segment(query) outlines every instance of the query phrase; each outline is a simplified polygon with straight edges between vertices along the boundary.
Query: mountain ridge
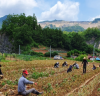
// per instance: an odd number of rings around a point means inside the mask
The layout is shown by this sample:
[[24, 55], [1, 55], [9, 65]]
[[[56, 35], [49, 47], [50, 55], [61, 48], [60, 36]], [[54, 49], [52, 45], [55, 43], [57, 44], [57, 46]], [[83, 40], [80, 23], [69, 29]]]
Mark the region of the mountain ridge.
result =
[[[70, 21], [58, 20], [54, 19], [56, 20], [49, 21], [49, 20], [38, 22], [38, 24], [40, 24], [42, 28], [45, 28], [45, 26], [49, 26], [50, 24], [54, 25], [54, 26], [59, 28], [71, 26], [76, 26], [77, 25], [83, 27], [85, 29], [89, 28], [90, 26], [90, 28], [95, 27], [96, 27], [100, 28], [100, 18], [96, 18], [95, 20], [91, 21]], [[0, 18], [0, 29], [2, 26], [2, 21], [6, 19], [8, 15], [6, 15]]]

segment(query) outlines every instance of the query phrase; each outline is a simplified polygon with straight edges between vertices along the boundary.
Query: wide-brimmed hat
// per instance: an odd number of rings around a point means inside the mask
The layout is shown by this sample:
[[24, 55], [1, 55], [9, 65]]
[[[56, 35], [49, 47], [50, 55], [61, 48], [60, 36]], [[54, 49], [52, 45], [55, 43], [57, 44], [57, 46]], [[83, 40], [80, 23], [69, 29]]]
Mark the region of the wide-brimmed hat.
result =
[[86, 57], [82, 58], [85, 59], [86, 59]]

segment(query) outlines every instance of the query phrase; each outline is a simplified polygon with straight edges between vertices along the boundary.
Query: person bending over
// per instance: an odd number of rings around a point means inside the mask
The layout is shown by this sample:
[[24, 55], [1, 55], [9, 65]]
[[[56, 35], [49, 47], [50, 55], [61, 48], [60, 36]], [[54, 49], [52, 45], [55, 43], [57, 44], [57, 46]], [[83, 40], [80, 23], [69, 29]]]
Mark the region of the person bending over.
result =
[[0, 66], [0, 78], [2, 79], [3, 78], [3, 74], [1, 70], [1, 63]]

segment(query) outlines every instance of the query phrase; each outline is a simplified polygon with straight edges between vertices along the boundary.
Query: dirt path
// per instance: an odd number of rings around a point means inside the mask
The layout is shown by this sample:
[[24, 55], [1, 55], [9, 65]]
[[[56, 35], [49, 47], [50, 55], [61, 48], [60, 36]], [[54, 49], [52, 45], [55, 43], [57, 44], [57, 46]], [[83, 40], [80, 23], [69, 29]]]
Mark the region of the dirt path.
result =
[[77, 90], [81, 88], [90, 82], [97, 76], [100, 74], [100, 71], [99, 73], [93, 76], [87, 80], [82, 84], [78, 87], [74, 89], [65, 95], [66, 96], [68, 96], [72, 93], [76, 91], [79, 91]]

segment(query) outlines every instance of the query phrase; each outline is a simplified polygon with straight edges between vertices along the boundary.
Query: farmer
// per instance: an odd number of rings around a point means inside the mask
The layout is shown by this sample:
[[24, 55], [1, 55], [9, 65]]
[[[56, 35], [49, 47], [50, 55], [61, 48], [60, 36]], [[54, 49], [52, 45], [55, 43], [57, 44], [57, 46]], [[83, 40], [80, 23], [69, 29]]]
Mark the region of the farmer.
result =
[[67, 66], [68, 66], [67, 62], [65, 61], [62, 65], [62, 67]]
[[58, 62], [54, 64], [54, 68], [58, 68], [59, 66], [59, 62]]
[[96, 67], [93, 63], [93, 68], [91, 69], [95, 70], [96, 68]]
[[29, 84], [33, 84], [34, 83], [36, 85], [38, 84], [28, 80], [26, 78], [28, 74], [27, 70], [24, 70], [22, 74], [22, 77], [19, 79], [18, 84], [18, 94], [23, 95], [28, 95], [29, 93], [33, 93], [38, 95], [43, 93], [44, 92], [39, 92], [35, 89], [34, 88], [27, 90], [26, 91], [26, 86], [24, 85]]
[[68, 69], [67, 68], [67, 73], [72, 71], [73, 65], [70, 65]]
[[73, 65], [73, 67], [76, 67], [74, 68], [79, 69], [79, 65], [75, 62]]
[[0, 78], [3, 78], [3, 75], [1, 69], [1, 63], [0, 65]]
[[83, 73], [86, 73], [86, 67], [88, 63], [86, 59], [86, 57], [84, 57], [82, 62], [83, 66]]

